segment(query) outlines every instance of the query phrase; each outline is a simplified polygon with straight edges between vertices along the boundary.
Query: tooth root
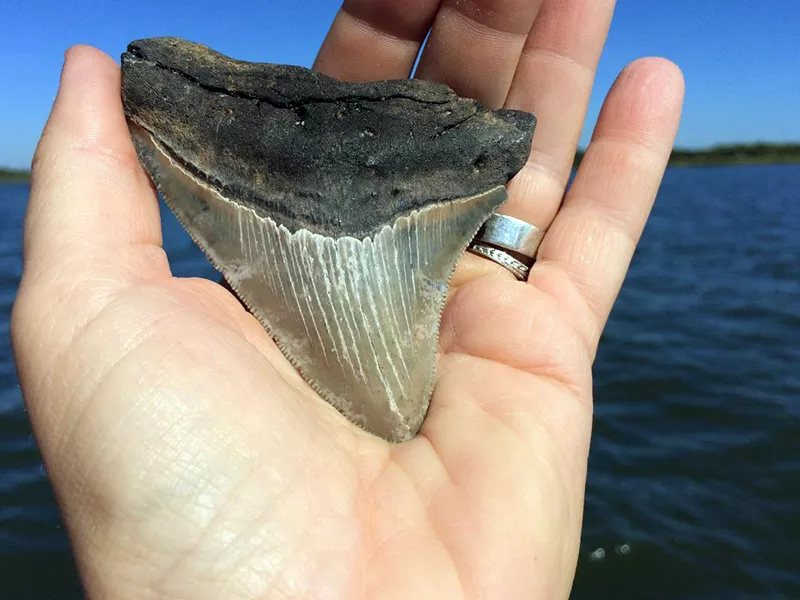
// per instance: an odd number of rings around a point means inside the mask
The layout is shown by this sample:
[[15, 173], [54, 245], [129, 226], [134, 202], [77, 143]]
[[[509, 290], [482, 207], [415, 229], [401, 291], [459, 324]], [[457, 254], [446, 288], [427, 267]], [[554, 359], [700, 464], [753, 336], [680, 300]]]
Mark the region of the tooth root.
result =
[[433, 388], [440, 318], [447, 291], [447, 282], [461, 253], [482, 223], [507, 197], [501, 186], [479, 195], [429, 206], [382, 227], [374, 236], [359, 240], [352, 237], [332, 238], [301, 229], [293, 232], [248, 207], [228, 199], [187, 172], [144, 130], [132, 125], [131, 133], [142, 161], [177, 218], [257, 318], [263, 323], [288, 359], [319, 394], [355, 424], [387, 440], [398, 442], [412, 438], [422, 424]]

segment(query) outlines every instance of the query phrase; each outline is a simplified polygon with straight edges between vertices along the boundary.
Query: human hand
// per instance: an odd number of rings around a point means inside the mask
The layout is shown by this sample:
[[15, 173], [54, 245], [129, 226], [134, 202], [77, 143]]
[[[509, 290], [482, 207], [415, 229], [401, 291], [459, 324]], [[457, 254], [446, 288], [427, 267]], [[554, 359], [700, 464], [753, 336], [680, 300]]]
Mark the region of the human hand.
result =
[[530, 164], [512, 181], [506, 212], [549, 230], [527, 283], [521, 283], [489, 261], [468, 254], [460, 265], [443, 319], [437, 388], [419, 437], [394, 447], [357, 429], [316, 396], [289, 365], [259, 323], [223, 287], [206, 280], [173, 278], [162, 247], [157, 199], [131, 145], [120, 102], [118, 65], [92, 48], [80, 47], [68, 52], [59, 95], [37, 151], [25, 236], [25, 272], [13, 316], [13, 341], [26, 402], [90, 598], [563, 598], [569, 595], [578, 548], [591, 420], [591, 366], [598, 340], [656, 192], [677, 128], [683, 90], [680, 73], [667, 61], [647, 59], [628, 66], [611, 91], [585, 159], [562, 206], [562, 199], [613, 4], [610, 0], [506, 0], [502, 2], [417, 0], [403, 4], [386, 0], [349, 0], [322, 48], [316, 68], [342, 79], [357, 80], [407, 77], [429, 24], [436, 20], [418, 75], [443, 82], [491, 107], [505, 106], [535, 111], [539, 120]]

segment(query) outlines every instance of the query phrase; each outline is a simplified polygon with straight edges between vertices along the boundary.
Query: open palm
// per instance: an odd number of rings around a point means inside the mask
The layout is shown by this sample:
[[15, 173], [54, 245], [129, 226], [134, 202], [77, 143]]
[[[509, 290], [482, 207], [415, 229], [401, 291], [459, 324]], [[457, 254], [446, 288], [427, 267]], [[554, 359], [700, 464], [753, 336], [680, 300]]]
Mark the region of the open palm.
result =
[[330, 598], [563, 598], [569, 594], [576, 562], [591, 422], [591, 366], [598, 339], [649, 211], [671, 148], [682, 101], [682, 80], [675, 66], [657, 58], [638, 61], [625, 70], [609, 95], [583, 164], [565, 200], [564, 192], [613, 4], [612, 0], [419, 0], [409, 3], [349, 0], [336, 19], [317, 60], [317, 69], [345, 80], [407, 78], [428, 28], [434, 25], [416, 76], [442, 81], [489, 106], [536, 111], [540, 121], [530, 162], [510, 185], [510, 199], [503, 211], [549, 229], [528, 283], [521, 283], [489, 261], [469, 255], [459, 265], [443, 320], [437, 384], [428, 417], [417, 439], [394, 447], [354, 427], [312, 392], [279, 352], [259, 323], [222, 287], [206, 280], [173, 278], [162, 247], [157, 198], [132, 149], [119, 99], [120, 69], [111, 59], [88, 47], [69, 51], [58, 97], [36, 155], [26, 231], [24, 276], [13, 316], [13, 339], [25, 399], [70, 535], [88, 595], [92, 598]]

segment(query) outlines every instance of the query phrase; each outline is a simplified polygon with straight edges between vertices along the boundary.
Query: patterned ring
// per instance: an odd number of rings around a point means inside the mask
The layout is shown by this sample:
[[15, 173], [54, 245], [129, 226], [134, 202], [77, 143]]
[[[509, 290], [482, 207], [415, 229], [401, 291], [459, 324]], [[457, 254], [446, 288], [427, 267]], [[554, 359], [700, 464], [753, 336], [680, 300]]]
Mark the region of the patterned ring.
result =
[[516, 276], [515, 277], [522, 282], [527, 280], [530, 268], [506, 252], [502, 250], [477, 242], [473, 242], [466, 250], [490, 260], [504, 267]]

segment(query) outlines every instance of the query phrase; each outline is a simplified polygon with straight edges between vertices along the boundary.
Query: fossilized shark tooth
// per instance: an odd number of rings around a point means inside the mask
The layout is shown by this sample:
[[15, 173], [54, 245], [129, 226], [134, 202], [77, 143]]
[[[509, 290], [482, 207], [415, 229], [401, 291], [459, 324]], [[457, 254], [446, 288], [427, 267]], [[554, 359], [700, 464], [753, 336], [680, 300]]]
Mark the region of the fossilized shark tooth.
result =
[[288, 359], [322, 397], [360, 427], [393, 442], [412, 438], [424, 419], [433, 389], [439, 324], [449, 280], [456, 263], [480, 226], [506, 198], [504, 184], [523, 166], [528, 157], [535, 116], [517, 111], [489, 111], [440, 84], [417, 81], [393, 81], [363, 84], [343, 83], [300, 67], [239, 62], [199, 45], [173, 38], [156, 38], [132, 42], [122, 57], [124, 106], [139, 158], [179, 221], [255, 316], [262, 322]]

